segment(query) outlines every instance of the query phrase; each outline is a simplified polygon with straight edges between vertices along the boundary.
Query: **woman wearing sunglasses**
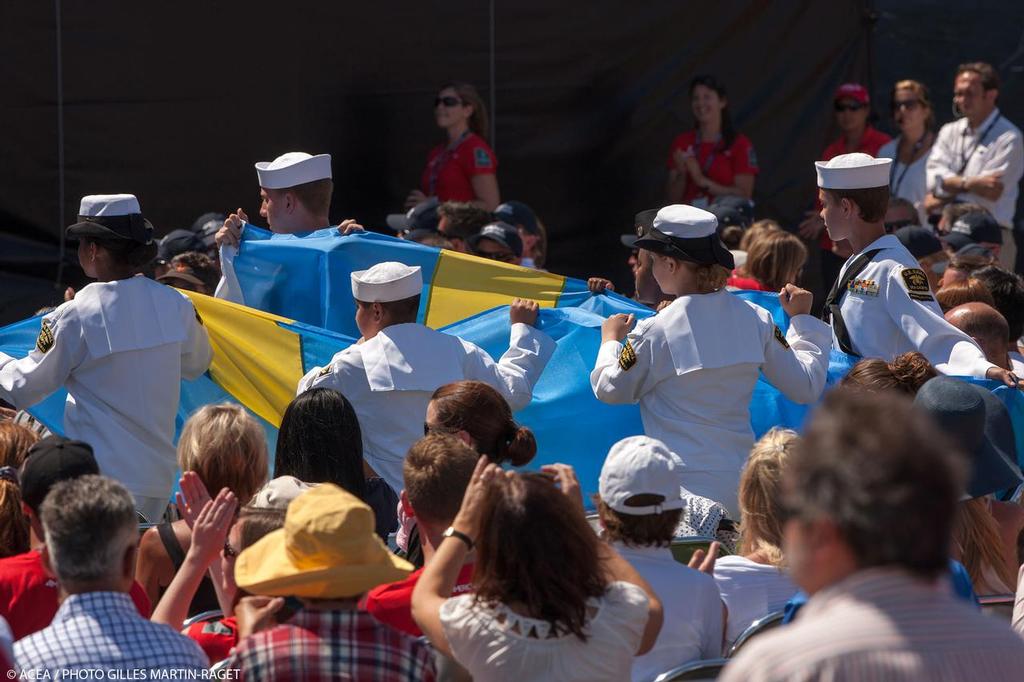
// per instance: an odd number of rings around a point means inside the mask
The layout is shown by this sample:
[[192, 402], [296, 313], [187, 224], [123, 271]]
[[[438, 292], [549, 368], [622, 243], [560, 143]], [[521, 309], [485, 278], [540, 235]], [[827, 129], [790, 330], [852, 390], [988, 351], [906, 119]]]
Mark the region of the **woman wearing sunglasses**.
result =
[[405, 202], [406, 208], [411, 208], [430, 197], [435, 197], [442, 203], [447, 201], [470, 202], [489, 211], [495, 210], [501, 201], [496, 176], [497, 159], [486, 141], [488, 120], [484, 101], [474, 87], [466, 83], [451, 82], [441, 88], [434, 102], [434, 114], [437, 125], [446, 131], [447, 141], [431, 150], [421, 178], [421, 187], [410, 192]]
[[890, 175], [890, 195], [908, 200], [913, 203], [918, 212], [920, 225], [926, 225], [927, 216], [924, 207], [924, 200], [927, 194], [926, 166], [935, 138], [934, 128], [935, 122], [934, 113], [926, 86], [914, 80], [903, 80], [896, 83], [891, 94], [891, 102], [893, 119], [900, 129], [900, 134], [881, 148], [876, 156], [893, 159]]
[[696, 123], [695, 128], [681, 134], [673, 141], [667, 163], [668, 172], [667, 195], [669, 204], [683, 203], [705, 208], [718, 196], [737, 195], [748, 199], [752, 197], [755, 177], [759, 171], [753, 146], [747, 137], [735, 131], [729, 114], [726, 89], [712, 75], [696, 76], [691, 82], [689, 90], [692, 110]]

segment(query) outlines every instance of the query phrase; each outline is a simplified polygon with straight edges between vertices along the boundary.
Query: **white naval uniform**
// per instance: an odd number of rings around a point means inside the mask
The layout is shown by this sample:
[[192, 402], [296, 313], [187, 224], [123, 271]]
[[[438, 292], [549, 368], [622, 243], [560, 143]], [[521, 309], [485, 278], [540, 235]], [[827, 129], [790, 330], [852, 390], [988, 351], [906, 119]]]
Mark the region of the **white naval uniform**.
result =
[[1021, 131], [996, 108], [976, 129], [970, 129], [966, 116], [945, 125], [940, 129], [928, 159], [927, 168], [928, 187], [940, 197], [948, 196], [938, 187], [938, 179], [954, 176], [971, 177], [1001, 172], [1004, 189], [998, 200], [993, 201], [971, 193], [957, 194], [959, 200], [978, 204], [989, 210], [1004, 229], [1000, 262], [1012, 271], [1014, 267], [1013, 257], [1015, 251], [1013, 238], [1009, 233], [1012, 229], [1020, 182], [1024, 172], [1024, 142]]
[[220, 247], [219, 254], [220, 265], [222, 274], [214, 293], [214, 297], [243, 305], [245, 304], [244, 298], [241, 287], [234, 270], [233, 261], [238, 251], [235, 246], [225, 245]]
[[513, 412], [526, 407], [532, 399], [533, 389], [557, 345], [547, 334], [529, 325], [518, 323], [511, 325], [510, 348], [496, 364], [488, 354], [474, 344], [416, 323], [406, 323], [386, 327], [371, 339], [340, 351], [325, 368], [314, 368], [299, 381], [298, 394], [315, 387], [333, 388], [341, 392], [353, 405], [361, 427], [365, 460], [396, 492], [404, 489], [402, 465], [409, 447], [422, 436], [427, 406], [434, 391], [442, 385], [461, 380], [479, 380], [495, 388], [508, 402]]
[[755, 441], [750, 424], [749, 404], [760, 370], [772, 384], [797, 403], [810, 403], [818, 399], [825, 386], [828, 366], [829, 327], [810, 315], [793, 316], [788, 333], [783, 337], [768, 311], [722, 290], [714, 293], [681, 296], [653, 317], [641, 321], [627, 337], [627, 346], [611, 340], [601, 345], [590, 381], [597, 399], [610, 404], [639, 403], [645, 435], [661, 440], [685, 462], [684, 481], [686, 489], [725, 505], [733, 519], [738, 519], [737, 491], [740, 472]]
[[[984, 377], [987, 370], [993, 366], [971, 338], [945, 320], [941, 309], [929, 290], [926, 277], [922, 288], [914, 289], [911, 283], [919, 281], [912, 273], [924, 274], [917, 261], [894, 235], [884, 235], [867, 246], [859, 253], [881, 249], [844, 292], [839, 292], [840, 310], [856, 354], [865, 358], [880, 358], [888, 362], [905, 352], [918, 351], [939, 371], [945, 374]], [[840, 271], [839, 280], [843, 278], [850, 265], [860, 254], [850, 256]], [[833, 348], [841, 347], [833, 332]]]
[[159, 498], [166, 507], [177, 468], [174, 439], [181, 378], [195, 379], [209, 367], [212, 353], [205, 328], [200, 324], [191, 302], [178, 291], [141, 276], [123, 280], [91, 283], [43, 319], [43, 327], [36, 348], [26, 357], [18, 360], [0, 352], [0, 397], [20, 408], [31, 407], [64, 385], [68, 392], [64, 415], [64, 435], [91, 444], [102, 474], [118, 480], [137, 498]]

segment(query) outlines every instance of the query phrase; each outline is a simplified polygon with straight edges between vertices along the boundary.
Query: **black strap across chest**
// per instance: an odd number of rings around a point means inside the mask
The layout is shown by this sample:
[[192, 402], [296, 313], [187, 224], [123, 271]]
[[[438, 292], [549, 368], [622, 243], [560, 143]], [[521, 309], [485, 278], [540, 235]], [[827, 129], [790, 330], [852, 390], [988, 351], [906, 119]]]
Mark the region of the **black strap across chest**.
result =
[[822, 319], [831, 325], [841, 350], [849, 355], [860, 356], [853, 350], [851, 338], [840, 310], [842, 296], [852, 281], [865, 269], [875, 256], [883, 249], [879, 248], [867, 251], [859, 255], [853, 260], [843, 276], [837, 279], [825, 300], [822, 312]]

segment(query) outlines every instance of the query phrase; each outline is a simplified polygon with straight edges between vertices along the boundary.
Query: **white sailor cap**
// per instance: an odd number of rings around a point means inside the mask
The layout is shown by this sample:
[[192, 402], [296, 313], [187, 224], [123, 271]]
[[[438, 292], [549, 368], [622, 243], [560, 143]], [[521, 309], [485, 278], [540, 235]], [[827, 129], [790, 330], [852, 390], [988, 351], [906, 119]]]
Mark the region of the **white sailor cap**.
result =
[[658, 211], [653, 220], [653, 227], [663, 234], [679, 238], [698, 238], [707, 237], [716, 232], [718, 225], [717, 217], [711, 212], [687, 204], [675, 204], [664, 207]]
[[[612, 446], [602, 467], [599, 478], [599, 493], [603, 502], [614, 511], [629, 515], [649, 515], [682, 508], [686, 505], [681, 496], [684, 465], [681, 459], [660, 440], [644, 436], [633, 436], [621, 440]], [[657, 495], [665, 499], [657, 505], [637, 506], [626, 505], [627, 500], [638, 495]]]
[[837, 156], [827, 162], [815, 162], [818, 186], [823, 189], [846, 190], [889, 187], [891, 159], [883, 158], [876, 158], [864, 153], [850, 153]]
[[255, 163], [260, 187], [267, 189], [284, 189], [319, 180], [332, 178], [331, 167], [331, 158], [329, 154], [319, 154], [314, 156], [303, 152], [290, 152], [282, 155], [270, 162], [263, 161]]
[[421, 268], [417, 266], [410, 266], [397, 262], [381, 262], [366, 270], [352, 272], [351, 279], [353, 297], [358, 301], [366, 303], [381, 302], [389, 302], [407, 299], [421, 294], [423, 284]]
[[67, 235], [71, 237], [89, 237], [126, 239], [145, 244], [152, 243], [153, 225], [142, 216], [140, 204], [136, 196], [129, 194], [110, 194], [108, 195], [86, 195], [81, 200], [77, 222], [67, 228]]

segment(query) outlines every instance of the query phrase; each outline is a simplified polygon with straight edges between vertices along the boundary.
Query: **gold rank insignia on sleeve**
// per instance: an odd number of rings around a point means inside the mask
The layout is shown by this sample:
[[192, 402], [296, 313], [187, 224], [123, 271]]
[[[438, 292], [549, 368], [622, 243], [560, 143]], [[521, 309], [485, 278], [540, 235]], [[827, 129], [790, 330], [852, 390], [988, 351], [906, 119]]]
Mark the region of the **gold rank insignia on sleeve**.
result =
[[789, 349], [790, 345], [779, 327], [776, 324], [774, 327], [774, 337], [784, 348]]
[[328, 375], [331, 371], [332, 368], [330, 364], [329, 364], [321, 368], [317, 375], [318, 378]]
[[54, 336], [50, 324], [47, 320], [43, 320], [41, 326], [40, 332], [37, 338], [36, 347], [41, 353], [45, 353], [53, 347], [55, 342]]
[[637, 361], [637, 357], [630, 341], [628, 339], [618, 357], [618, 364], [623, 371], [628, 371], [631, 367], [635, 365]]
[[918, 268], [905, 268], [900, 273], [909, 295], [912, 299], [920, 301], [933, 301], [934, 299], [930, 291], [928, 279], [924, 271]]

